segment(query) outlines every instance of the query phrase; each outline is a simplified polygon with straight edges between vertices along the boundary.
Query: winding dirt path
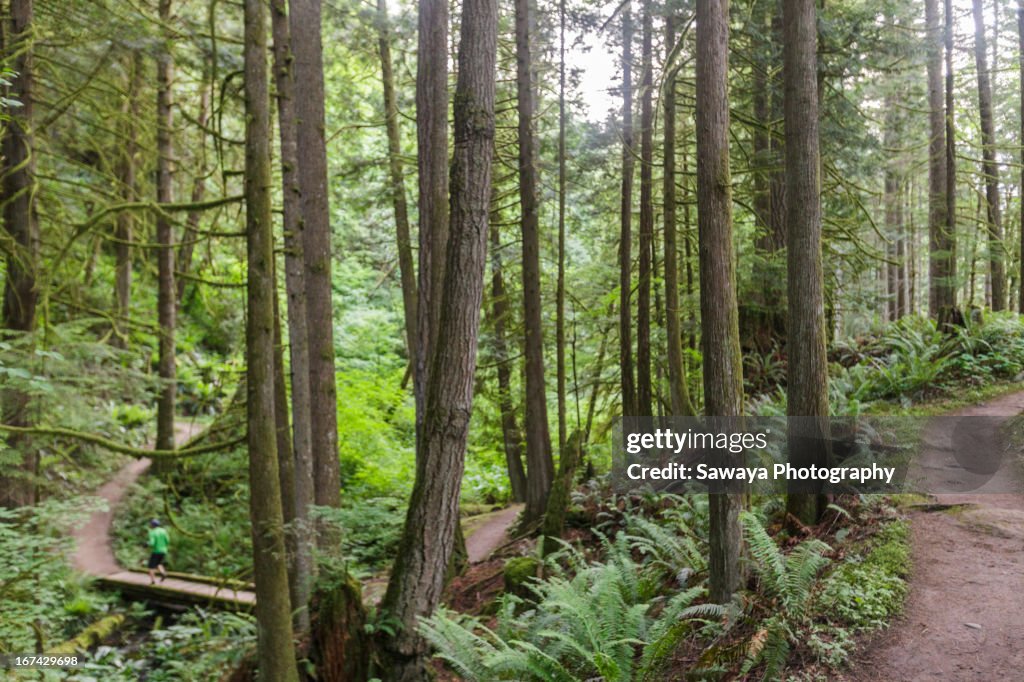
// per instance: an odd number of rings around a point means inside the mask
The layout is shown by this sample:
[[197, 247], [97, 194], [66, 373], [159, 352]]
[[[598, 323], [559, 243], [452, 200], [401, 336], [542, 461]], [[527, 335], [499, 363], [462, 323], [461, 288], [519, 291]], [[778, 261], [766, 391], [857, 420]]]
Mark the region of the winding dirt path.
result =
[[524, 504], [514, 504], [504, 509], [477, 517], [471, 517], [462, 524], [466, 537], [466, 547], [468, 559], [471, 564], [477, 563], [487, 560], [493, 552], [507, 543], [510, 539], [507, 533], [508, 529], [513, 525], [518, 515], [524, 508]]
[[[94, 494], [107, 501], [106, 510], [93, 513], [86, 523], [74, 529], [71, 534], [77, 546], [72, 559], [73, 568], [83, 573], [101, 579], [108, 584], [122, 588], [129, 593], [135, 587], [149, 587], [150, 581], [147, 573], [139, 570], [125, 570], [118, 565], [113, 550], [110, 534], [113, 517], [117, 507], [132, 484], [148, 470], [152, 460], [141, 458], [130, 462], [120, 469], [117, 474]], [[184, 593], [196, 598], [191, 601], [214, 600], [228, 601], [243, 604], [255, 604], [255, 595], [251, 591], [226, 589], [216, 585], [170, 577], [158, 585], [168, 600], [174, 601], [174, 593]], [[188, 442], [202, 430], [203, 426], [189, 421], [178, 421], [175, 426], [176, 442], [180, 444]]]
[[[942, 421], [928, 436], [928, 445], [921, 459], [925, 479], [942, 481], [948, 490], [965, 490], [934, 496], [940, 506], [950, 505], [945, 511], [916, 511], [911, 516], [913, 571], [904, 616], [873, 640], [844, 679], [859, 682], [907, 680], [979, 681], [1024, 679], [1024, 503], [1017, 464], [1007, 457], [982, 487], [974, 489], [979, 476], [960, 465], [967, 459], [988, 457], [995, 441], [982, 426], [968, 426], [968, 433], [956, 432], [955, 420]], [[1024, 412], [1024, 392], [1000, 397], [947, 416], [993, 417], [989, 424]]]
[[[130, 462], [120, 469], [116, 475], [94, 494], [107, 501], [107, 510], [93, 513], [85, 524], [74, 529], [71, 534], [76, 543], [76, 550], [72, 558], [72, 564], [76, 570], [122, 588], [128, 593], [136, 586], [149, 587], [147, 572], [139, 570], [126, 570], [119, 566], [114, 555], [110, 534], [114, 513], [130, 486], [148, 470], [152, 460], [142, 458]], [[507, 531], [513, 524], [523, 505], [517, 504], [501, 510], [468, 518], [464, 523], [467, 553], [470, 563], [482, 562], [508, 541]], [[174, 593], [184, 593], [195, 598], [229, 601], [244, 604], [255, 604], [255, 595], [251, 591], [231, 589], [174, 577], [170, 577], [158, 585], [171, 601]], [[199, 424], [180, 420], [176, 425], [176, 443], [185, 444], [203, 429]], [[387, 576], [376, 576], [365, 583], [365, 593], [369, 601], [379, 600], [386, 585]]]

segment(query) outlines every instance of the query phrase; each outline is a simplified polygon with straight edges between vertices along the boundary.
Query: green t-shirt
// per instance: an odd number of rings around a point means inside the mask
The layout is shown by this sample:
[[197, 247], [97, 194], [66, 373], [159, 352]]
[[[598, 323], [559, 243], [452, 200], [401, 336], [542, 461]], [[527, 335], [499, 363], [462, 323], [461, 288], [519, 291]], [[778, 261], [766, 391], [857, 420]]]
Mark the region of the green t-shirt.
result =
[[169, 536], [166, 530], [162, 527], [150, 528], [148, 534], [149, 545], [153, 553], [166, 554], [169, 546]]

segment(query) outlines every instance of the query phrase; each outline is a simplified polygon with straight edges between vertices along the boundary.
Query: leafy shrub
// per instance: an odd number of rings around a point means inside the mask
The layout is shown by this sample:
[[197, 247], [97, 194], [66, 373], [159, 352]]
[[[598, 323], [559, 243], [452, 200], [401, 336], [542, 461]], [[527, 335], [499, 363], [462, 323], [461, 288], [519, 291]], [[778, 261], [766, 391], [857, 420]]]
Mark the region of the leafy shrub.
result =
[[88, 590], [71, 571], [66, 562], [66, 553], [73, 548], [64, 536], [69, 527], [84, 521], [90, 513], [101, 506], [95, 499], [72, 502], [45, 501], [31, 508], [12, 510], [0, 508], [0, 614], [0, 651], [13, 652], [35, 651], [38, 644], [56, 643], [74, 635], [94, 614], [109, 609], [109, 602], [99, 595]]
[[909, 570], [909, 528], [905, 522], [895, 521], [887, 524], [872, 538], [870, 546], [863, 556], [855, 555], [846, 559], [827, 579], [819, 599], [824, 611], [832, 614], [845, 626], [858, 630], [868, 629], [882, 626], [901, 609], [907, 589], [905, 578]]

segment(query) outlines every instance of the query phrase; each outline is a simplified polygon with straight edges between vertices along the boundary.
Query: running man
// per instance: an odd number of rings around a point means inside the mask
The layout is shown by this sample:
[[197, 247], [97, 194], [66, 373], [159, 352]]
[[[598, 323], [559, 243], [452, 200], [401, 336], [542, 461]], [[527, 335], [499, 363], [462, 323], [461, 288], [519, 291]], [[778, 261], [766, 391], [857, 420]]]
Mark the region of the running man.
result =
[[148, 562], [148, 572], [152, 584], [156, 583], [155, 571], [159, 569], [161, 576], [160, 581], [163, 582], [167, 576], [167, 572], [164, 565], [166, 556], [169, 546], [169, 536], [167, 531], [161, 526], [160, 521], [156, 519], [152, 519], [149, 524], [148, 535], [148, 541], [151, 552]]

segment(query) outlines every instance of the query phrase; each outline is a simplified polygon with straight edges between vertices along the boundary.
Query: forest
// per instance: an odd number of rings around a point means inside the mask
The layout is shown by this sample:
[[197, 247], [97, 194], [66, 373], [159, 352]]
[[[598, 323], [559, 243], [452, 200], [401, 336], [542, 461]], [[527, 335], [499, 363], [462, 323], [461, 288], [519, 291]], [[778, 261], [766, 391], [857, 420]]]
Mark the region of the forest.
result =
[[[1024, 666], [1024, 316], [1024, 0], [0, 0], [0, 674], [15, 680], [297, 682], [756, 680], [1013, 680]], [[648, 444], [623, 453], [623, 434], [636, 424], [758, 431], [743, 463], [770, 461], [778, 439], [796, 466], [842, 467], [847, 447], [899, 459], [899, 486], [706, 487], [623, 480], [623, 456], [647, 456]]]

